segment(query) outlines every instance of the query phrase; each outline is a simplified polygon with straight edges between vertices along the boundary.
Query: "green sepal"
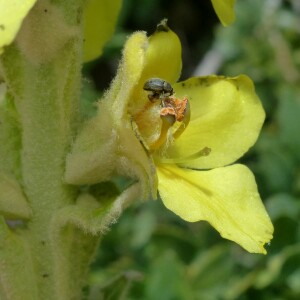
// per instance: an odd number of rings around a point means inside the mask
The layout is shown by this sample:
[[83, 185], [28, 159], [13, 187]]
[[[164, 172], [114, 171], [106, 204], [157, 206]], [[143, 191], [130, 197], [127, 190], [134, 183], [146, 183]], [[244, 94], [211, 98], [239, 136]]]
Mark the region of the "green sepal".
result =
[[115, 167], [117, 142], [117, 133], [112, 127], [112, 122], [110, 114], [105, 113], [104, 111], [100, 110], [98, 116], [87, 122], [78, 135], [74, 144], [71, 153], [67, 154], [66, 164], [65, 179], [67, 183], [78, 185], [89, 184], [95, 184], [99, 182], [108, 181]]
[[0, 272], [1, 276], [0, 293], [0, 299], [19, 300], [19, 299], [26, 300], [38, 300], [40, 299], [38, 295], [36, 281], [36, 274], [33, 269], [33, 265], [29, 247], [26, 243], [18, 234], [11, 231], [8, 227], [3, 218], [0, 218]]
[[[132, 185], [116, 198], [116, 194], [117, 190], [113, 188], [110, 192], [107, 188], [113, 187], [109, 184], [103, 184], [92, 191], [98, 199], [90, 194], [84, 193], [79, 195], [75, 204], [67, 206], [57, 211], [51, 221], [50, 228], [50, 240], [53, 248], [55, 277], [56, 279], [56, 293], [61, 296], [61, 299], [75, 299], [77, 291], [77, 287], [85, 285], [83, 274], [88, 272], [88, 266], [95, 253], [99, 241], [101, 237], [108, 229], [111, 224], [115, 223], [123, 210], [135, 200], [140, 191], [137, 184]], [[72, 281], [70, 286], [70, 274], [72, 274]]]
[[29, 206], [21, 188], [19, 184], [15, 179], [8, 176], [0, 172], [0, 213], [7, 219], [26, 219], [30, 218], [31, 214], [31, 210]]
[[151, 195], [155, 199], [157, 185], [154, 165], [152, 160], [145, 151], [140, 141], [137, 136], [139, 134], [133, 130], [134, 125], [132, 121], [128, 116], [127, 105], [131, 99], [133, 90], [138, 83], [144, 66], [145, 50], [145, 46], [148, 42], [148, 38], [144, 32], [135, 32], [127, 41], [123, 52], [123, 56], [116, 76], [112, 83], [110, 88], [105, 94], [103, 98], [99, 101], [97, 115], [86, 123], [77, 136], [70, 153], [67, 155], [66, 166], [65, 179], [67, 183], [76, 185], [89, 184], [93, 184], [109, 180], [115, 174], [119, 175], [139, 181], [141, 186], [141, 198], [146, 199]]
[[[139, 195], [140, 187], [138, 183], [133, 184], [120, 194], [117, 197], [117, 189], [113, 190], [111, 194], [106, 188], [107, 183], [103, 183], [97, 191], [94, 196], [88, 193], [83, 193], [78, 196], [75, 204], [67, 206], [59, 210], [58, 211], [52, 220], [52, 235], [55, 240], [55, 235], [57, 235], [62, 228], [68, 224], [72, 224], [81, 229], [86, 233], [94, 235], [105, 232], [109, 227], [109, 226], [115, 222], [125, 208]], [[111, 184], [107, 186], [111, 189]], [[98, 199], [94, 197], [98, 195]]]

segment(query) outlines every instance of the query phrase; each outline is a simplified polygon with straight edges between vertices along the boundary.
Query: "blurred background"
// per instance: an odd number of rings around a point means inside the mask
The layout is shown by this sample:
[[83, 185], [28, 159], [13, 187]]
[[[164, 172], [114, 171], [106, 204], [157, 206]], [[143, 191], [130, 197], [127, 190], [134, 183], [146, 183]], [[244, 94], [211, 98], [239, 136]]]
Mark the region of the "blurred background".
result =
[[233, 76], [244, 73], [251, 77], [266, 110], [267, 118], [258, 142], [240, 161], [250, 167], [255, 175], [260, 193], [275, 227], [275, 237], [267, 247], [268, 255], [249, 254], [237, 245], [221, 238], [213, 228], [205, 222], [189, 223], [182, 221], [175, 215], [164, 208], [160, 200], [137, 203], [123, 214], [119, 221], [103, 239], [100, 249], [92, 265], [90, 299], [120, 299], [173, 300], [198, 299], [202, 300], [229, 299], [270, 299], [275, 300], [300, 299], [300, 90], [300, 0], [236, 0], [236, 23], [226, 28], [222, 27], [214, 12], [210, 0], [143, 0], [125, 0], [115, 34], [107, 45], [101, 58], [85, 65], [82, 110], [86, 115], [92, 115], [95, 110], [94, 103], [108, 86], [115, 74], [126, 37], [135, 30], [144, 30], [151, 34], [161, 19], [168, 18], [171, 29], [177, 33], [183, 45], [183, 69], [181, 79], [199, 75], [219, 74]]

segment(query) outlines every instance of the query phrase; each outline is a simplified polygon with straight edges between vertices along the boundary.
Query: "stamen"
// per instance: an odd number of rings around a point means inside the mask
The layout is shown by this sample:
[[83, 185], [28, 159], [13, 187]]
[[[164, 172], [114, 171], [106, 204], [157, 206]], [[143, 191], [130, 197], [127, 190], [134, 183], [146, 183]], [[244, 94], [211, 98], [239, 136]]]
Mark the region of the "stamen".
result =
[[160, 136], [159, 137], [156, 141], [149, 146], [150, 151], [154, 151], [161, 147], [165, 142], [166, 141], [168, 132], [171, 127], [172, 127], [176, 120], [175, 116], [171, 115], [164, 115], [166, 116], [161, 116], [162, 123]]
[[181, 135], [188, 125], [190, 121], [190, 108], [189, 101], [186, 101], [186, 104], [185, 109], [183, 114], [184, 116], [179, 127], [173, 134], [174, 139], [176, 139]]
[[136, 137], [140, 142], [147, 154], [149, 151], [149, 147], [148, 147], [146, 142], [144, 140], [142, 136], [139, 132], [137, 124], [135, 123], [132, 117], [131, 116], [130, 123], [131, 123], [131, 127]]
[[[174, 140], [180, 136], [187, 127], [190, 121], [190, 105], [187, 97], [180, 98], [176, 98], [171, 84], [160, 78], [149, 78], [144, 84], [143, 89], [148, 92], [148, 99], [150, 100], [139, 113], [134, 116], [134, 120], [138, 126], [139, 130], [144, 136], [148, 146], [147, 147], [142, 138], [136, 134], [139, 139], [149, 151], [151, 153], [159, 149], [159, 151], [166, 151], [168, 147], [172, 144]], [[160, 116], [161, 122], [160, 124], [159, 118]], [[151, 126], [152, 123], [155, 126]]]

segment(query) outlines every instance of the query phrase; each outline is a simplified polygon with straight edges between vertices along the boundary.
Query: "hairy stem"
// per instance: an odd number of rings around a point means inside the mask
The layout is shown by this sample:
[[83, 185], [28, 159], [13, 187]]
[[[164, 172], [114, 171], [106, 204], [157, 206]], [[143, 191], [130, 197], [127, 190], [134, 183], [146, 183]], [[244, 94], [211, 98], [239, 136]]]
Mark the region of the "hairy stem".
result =
[[[83, 280], [89, 262], [97, 244], [97, 239], [91, 236], [75, 233], [79, 230], [70, 225], [60, 228], [59, 235], [52, 232], [54, 218], [59, 210], [74, 203], [77, 196], [77, 188], [64, 183], [65, 158], [73, 137], [76, 124], [80, 87], [82, 36], [82, 11], [83, 1], [51, 1], [41, 0], [35, 6], [25, 20], [16, 42], [7, 48], [1, 59], [1, 66], [7, 86], [7, 90], [16, 112], [19, 124], [20, 143], [16, 143], [19, 159], [14, 159], [19, 163], [18, 181], [32, 211], [31, 218], [13, 231], [3, 225], [3, 239], [11, 239], [18, 242], [6, 243], [13, 249], [21, 249], [23, 270], [18, 267], [3, 262], [13, 260], [8, 256], [17, 255], [14, 251], [0, 251], [0, 299], [80, 299]], [[13, 286], [22, 281], [30, 287]], [[80, 266], [74, 273], [74, 262]], [[16, 278], [5, 281], [6, 276]]]

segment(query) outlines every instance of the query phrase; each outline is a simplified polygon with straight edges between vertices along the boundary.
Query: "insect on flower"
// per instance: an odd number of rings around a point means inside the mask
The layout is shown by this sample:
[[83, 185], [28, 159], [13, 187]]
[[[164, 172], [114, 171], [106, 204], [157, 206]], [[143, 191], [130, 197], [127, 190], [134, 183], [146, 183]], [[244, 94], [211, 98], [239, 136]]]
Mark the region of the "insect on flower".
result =
[[178, 99], [173, 96], [173, 89], [170, 83], [162, 79], [158, 78], [151, 78], [145, 82], [143, 89], [150, 92], [148, 95], [148, 97], [151, 102], [155, 102], [157, 100], [161, 100], [160, 107], [161, 105], [160, 117], [170, 116], [174, 116], [174, 122], [177, 121], [181, 122], [184, 118], [187, 110], [189, 110], [188, 105], [188, 100], [185, 96], [183, 99]]
[[143, 89], [150, 92], [152, 92], [148, 94], [149, 101], [154, 102], [155, 100], [162, 99], [169, 96], [173, 95], [173, 89], [171, 85], [171, 84], [164, 80], [159, 78], [151, 78], [144, 83]]

